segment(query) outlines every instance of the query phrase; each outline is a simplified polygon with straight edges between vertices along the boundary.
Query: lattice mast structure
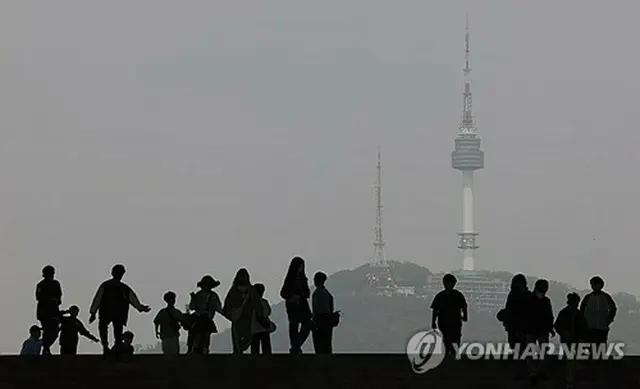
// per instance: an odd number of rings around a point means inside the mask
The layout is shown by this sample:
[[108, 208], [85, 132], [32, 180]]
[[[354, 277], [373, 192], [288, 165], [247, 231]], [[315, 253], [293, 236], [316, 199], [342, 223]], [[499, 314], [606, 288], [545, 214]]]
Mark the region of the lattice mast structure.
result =
[[475, 125], [472, 110], [472, 99], [470, 73], [470, 41], [469, 26], [467, 17], [465, 32], [465, 62], [463, 70], [465, 78], [463, 96], [463, 107], [462, 120], [454, 140], [455, 149], [452, 153], [452, 167], [462, 172], [463, 182], [462, 217], [462, 230], [458, 234], [458, 248], [463, 251], [463, 270], [475, 270], [474, 251], [479, 248], [477, 241], [478, 234], [475, 228], [474, 219], [474, 170], [484, 169], [484, 153], [481, 147], [481, 137]]
[[374, 248], [373, 265], [381, 267], [389, 267], [389, 262], [386, 251], [386, 243], [383, 234], [383, 216], [382, 193], [382, 174], [381, 153], [378, 147], [377, 162], [377, 180], [375, 188], [376, 206], [376, 225], [374, 235]]

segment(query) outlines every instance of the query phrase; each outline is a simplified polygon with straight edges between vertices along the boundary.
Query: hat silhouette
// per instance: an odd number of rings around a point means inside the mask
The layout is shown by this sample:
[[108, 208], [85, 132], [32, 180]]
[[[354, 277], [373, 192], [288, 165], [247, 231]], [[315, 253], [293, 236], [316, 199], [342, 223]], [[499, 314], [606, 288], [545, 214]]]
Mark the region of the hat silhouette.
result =
[[216, 280], [211, 276], [209, 275], [205, 275], [197, 284], [198, 287], [202, 287], [203, 285], [207, 284], [211, 285], [212, 289], [218, 287], [221, 283], [220, 281]]

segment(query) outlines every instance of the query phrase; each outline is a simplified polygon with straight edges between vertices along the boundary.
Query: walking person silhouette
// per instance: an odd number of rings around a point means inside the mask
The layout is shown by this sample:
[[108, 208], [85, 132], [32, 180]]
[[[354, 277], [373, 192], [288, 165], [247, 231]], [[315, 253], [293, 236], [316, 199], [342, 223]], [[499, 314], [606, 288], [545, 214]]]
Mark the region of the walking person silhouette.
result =
[[79, 341], [79, 334], [96, 343], [100, 340], [90, 333], [78, 318], [80, 310], [78, 306], [73, 305], [64, 314], [61, 319], [60, 332], [60, 338], [59, 342], [61, 355], [76, 355]]
[[444, 289], [435, 296], [431, 305], [433, 311], [432, 320], [432, 328], [441, 330], [443, 341], [447, 355], [453, 355], [461, 342], [463, 322], [468, 321], [468, 308], [466, 300], [463, 294], [455, 288], [457, 281], [456, 277], [451, 274], [445, 274], [442, 281]]
[[310, 297], [310, 291], [308, 283], [308, 279], [305, 273], [305, 261], [300, 257], [294, 257], [291, 261], [281, 289], [280, 295], [285, 301], [285, 307], [288, 318], [289, 326], [290, 354], [301, 354], [303, 345], [309, 336], [311, 329], [311, 312], [308, 300]]
[[59, 308], [62, 302], [62, 289], [59, 281], [55, 279], [55, 267], [48, 265], [42, 269], [42, 275], [43, 279], [37, 284], [36, 289], [37, 310], [36, 315], [41, 324], [42, 332], [42, 355], [51, 355], [50, 347], [54, 344], [58, 337], [61, 315]]
[[111, 273], [112, 278], [102, 283], [99, 287], [94, 297], [90, 310], [90, 316], [89, 323], [93, 323], [96, 319], [98, 313], [98, 325], [100, 338], [103, 348], [103, 354], [106, 355], [110, 352], [108, 334], [108, 328], [111, 323], [113, 328], [114, 338], [114, 349], [123, 342], [123, 332], [124, 328], [127, 324], [130, 304], [140, 312], [145, 313], [150, 312], [150, 307], [141, 303], [136, 294], [128, 285], [121, 281], [124, 276], [126, 271], [123, 265], [119, 264], [113, 266]]

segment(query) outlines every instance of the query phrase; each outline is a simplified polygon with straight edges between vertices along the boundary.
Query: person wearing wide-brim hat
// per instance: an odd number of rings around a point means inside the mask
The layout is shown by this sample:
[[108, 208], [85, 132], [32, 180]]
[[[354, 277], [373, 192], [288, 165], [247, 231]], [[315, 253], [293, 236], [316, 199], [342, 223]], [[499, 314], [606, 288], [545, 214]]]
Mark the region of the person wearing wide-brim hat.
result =
[[189, 330], [192, 332], [193, 342], [192, 352], [198, 354], [208, 354], [212, 334], [217, 332], [217, 328], [213, 320], [216, 312], [222, 313], [222, 308], [219, 296], [213, 289], [222, 284], [209, 275], [205, 275], [197, 285], [201, 289], [195, 293], [191, 292], [191, 300], [188, 308], [194, 312], [193, 319]]
[[197, 284], [198, 289], [199, 288], [204, 288], [206, 287], [212, 289], [217, 288], [221, 283], [220, 281], [216, 280], [211, 276], [209, 275], [205, 275]]

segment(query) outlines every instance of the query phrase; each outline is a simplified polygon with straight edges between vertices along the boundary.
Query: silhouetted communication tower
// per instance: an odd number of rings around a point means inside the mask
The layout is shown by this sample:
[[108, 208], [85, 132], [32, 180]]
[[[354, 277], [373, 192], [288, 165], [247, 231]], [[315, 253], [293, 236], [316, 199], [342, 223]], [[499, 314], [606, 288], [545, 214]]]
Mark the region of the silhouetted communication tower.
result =
[[383, 237], [382, 196], [382, 183], [381, 178], [382, 170], [380, 149], [378, 149], [377, 168], [377, 183], [375, 188], [376, 196], [376, 223], [374, 239], [374, 251], [373, 264], [377, 266], [388, 266], [389, 262], [386, 253], [386, 244]]
[[472, 100], [470, 74], [471, 69], [469, 57], [470, 51], [470, 38], [467, 18], [465, 33], [465, 66], [463, 70], [465, 78], [463, 97], [463, 108], [462, 121], [454, 140], [455, 148], [452, 154], [452, 167], [462, 172], [463, 182], [462, 225], [462, 231], [458, 233], [458, 248], [464, 251], [463, 270], [474, 270], [474, 252], [478, 247], [476, 240], [478, 235], [475, 229], [473, 205], [474, 201], [473, 190], [474, 185], [473, 181], [474, 171], [484, 168], [484, 153], [481, 149], [481, 137], [474, 123], [474, 118], [472, 112]]

